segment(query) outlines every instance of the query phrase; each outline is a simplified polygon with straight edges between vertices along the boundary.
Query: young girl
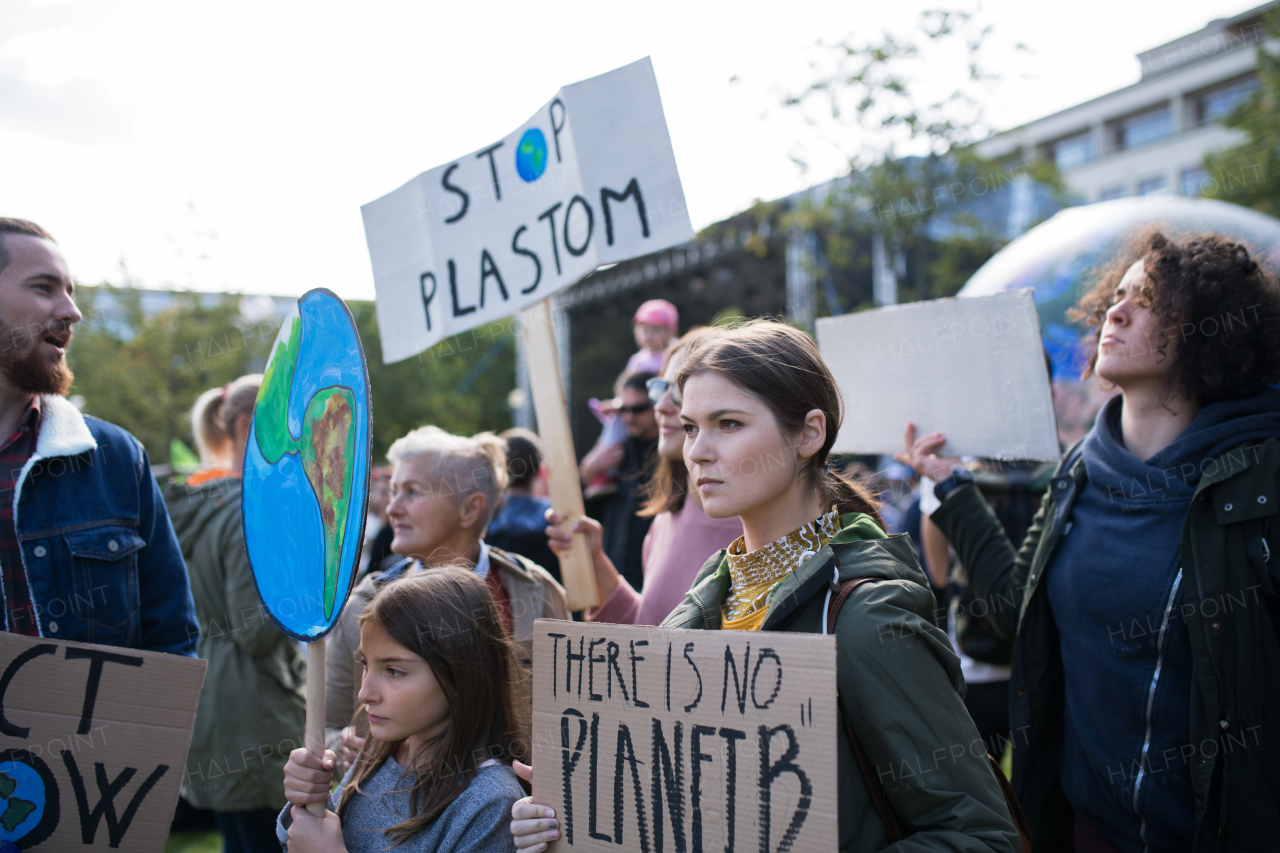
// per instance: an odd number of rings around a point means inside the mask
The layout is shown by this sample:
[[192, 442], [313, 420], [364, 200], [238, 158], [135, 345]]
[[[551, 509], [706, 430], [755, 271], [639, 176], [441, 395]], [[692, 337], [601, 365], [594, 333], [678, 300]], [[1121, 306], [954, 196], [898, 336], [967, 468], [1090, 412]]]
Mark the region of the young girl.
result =
[[[706, 561], [681, 604], [662, 622], [664, 627], [712, 630], [765, 630], [823, 633], [832, 580], [875, 579], [856, 588], [837, 614], [838, 692], [857, 738], [878, 775], [901, 832], [913, 850], [1019, 851], [1019, 839], [981, 740], [963, 705], [960, 666], [946, 636], [933, 622], [934, 599], [905, 536], [885, 537], [869, 494], [861, 487], [832, 473], [826, 463], [839, 426], [841, 401], [838, 387], [812, 341], [801, 332], [777, 322], [759, 321], [694, 342], [677, 377], [685, 436], [684, 459], [708, 517], [739, 517], [745, 535]], [[840, 850], [879, 850], [889, 845], [892, 832], [881, 819], [843, 727], [837, 733]], [[512, 807], [512, 830], [519, 848], [537, 851], [558, 834], [553, 814], [525, 798]]]
[[[366, 671], [358, 697], [368, 715], [370, 736], [339, 788], [329, 795], [333, 751], [320, 758], [303, 749], [294, 750], [285, 768], [285, 794], [290, 803], [281, 814], [276, 834], [292, 853], [381, 851], [393, 847], [407, 851], [499, 853], [513, 848], [505, 817], [523, 792], [507, 761], [525, 756], [526, 745], [519, 740], [520, 722], [512, 691], [517, 665], [492, 598], [482, 580], [467, 568], [433, 569], [385, 584], [360, 617], [360, 656]], [[304, 806], [322, 801], [329, 807], [323, 818], [314, 817]]]

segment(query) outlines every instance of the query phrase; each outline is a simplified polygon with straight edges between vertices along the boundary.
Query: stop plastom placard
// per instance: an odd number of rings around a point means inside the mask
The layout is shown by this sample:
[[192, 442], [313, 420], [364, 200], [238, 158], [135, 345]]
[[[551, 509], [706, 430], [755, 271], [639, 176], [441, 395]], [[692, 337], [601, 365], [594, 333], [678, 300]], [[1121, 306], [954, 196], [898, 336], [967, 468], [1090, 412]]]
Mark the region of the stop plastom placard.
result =
[[153, 853], [163, 852], [186, 767], [186, 758], [207, 662], [199, 659], [124, 648], [42, 639], [0, 632], [0, 849], [6, 842], [20, 849], [59, 851], [123, 850]]
[[617, 851], [832, 851], [838, 846], [835, 637], [821, 635], [689, 630], [538, 620], [534, 630], [533, 800], [555, 808], [562, 834], [552, 850]]
[[509, 316], [586, 276], [598, 266], [656, 252], [694, 238], [650, 59], [645, 59], [564, 88], [515, 131], [489, 145], [430, 170], [361, 208], [377, 293], [377, 312], [385, 363], [404, 359], [454, 334]]

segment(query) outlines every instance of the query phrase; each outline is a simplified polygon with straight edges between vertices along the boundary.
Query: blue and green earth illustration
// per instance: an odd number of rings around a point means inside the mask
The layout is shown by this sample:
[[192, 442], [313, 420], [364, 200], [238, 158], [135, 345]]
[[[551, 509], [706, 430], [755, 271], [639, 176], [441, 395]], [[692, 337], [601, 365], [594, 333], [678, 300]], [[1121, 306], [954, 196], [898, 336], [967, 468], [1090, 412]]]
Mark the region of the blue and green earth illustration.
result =
[[44, 813], [46, 798], [45, 783], [35, 769], [24, 763], [13, 761], [0, 762], [0, 853], [8, 847], [17, 850], [16, 842], [25, 837], [39, 825]]
[[542, 131], [537, 128], [531, 128], [523, 134], [517, 147], [515, 160], [517, 172], [522, 179], [527, 182], [536, 181], [545, 171], [548, 160], [548, 152], [546, 140]]
[[352, 585], [361, 546], [369, 473], [369, 390], [363, 350], [350, 313], [337, 295], [319, 288], [298, 299], [298, 310], [284, 321], [269, 358], [255, 408], [243, 469], [243, 508], [246, 545], [260, 597], [276, 622], [293, 637], [308, 641], [322, 637], [335, 624]]

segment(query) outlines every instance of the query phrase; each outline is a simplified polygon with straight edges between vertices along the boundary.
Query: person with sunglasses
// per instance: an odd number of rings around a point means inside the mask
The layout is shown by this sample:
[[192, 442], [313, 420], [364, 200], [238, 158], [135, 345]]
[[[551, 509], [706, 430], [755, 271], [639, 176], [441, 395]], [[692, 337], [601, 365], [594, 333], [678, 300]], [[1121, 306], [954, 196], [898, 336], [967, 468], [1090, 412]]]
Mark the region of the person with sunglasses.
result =
[[646, 386], [655, 375], [650, 372], [631, 373], [624, 381], [617, 410], [626, 430], [626, 439], [619, 444], [598, 445], [584, 457], [579, 468], [583, 483], [591, 483], [599, 473], [616, 468], [617, 490], [605, 500], [599, 514], [605, 528], [604, 551], [626, 579], [638, 590], [643, 586], [642, 547], [653, 517], [638, 515], [642, 492], [652, 467], [650, 463], [658, 439], [658, 425]]

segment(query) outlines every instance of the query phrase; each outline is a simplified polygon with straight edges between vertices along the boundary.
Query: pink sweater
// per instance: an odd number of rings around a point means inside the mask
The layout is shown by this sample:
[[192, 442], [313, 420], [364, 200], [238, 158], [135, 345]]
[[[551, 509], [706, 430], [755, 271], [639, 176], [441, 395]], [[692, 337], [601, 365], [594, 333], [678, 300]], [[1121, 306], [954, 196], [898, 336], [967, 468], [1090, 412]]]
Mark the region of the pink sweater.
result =
[[712, 554], [730, 544], [744, 532], [739, 518], [710, 519], [694, 501], [688, 501], [679, 513], [664, 512], [656, 516], [644, 541], [642, 555], [645, 582], [643, 592], [638, 593], [622, 578], [613, 594], [599, 609], [587, 613], [588, 621], [642, 625], [657, 625], [679, 605], [701, 567]]

